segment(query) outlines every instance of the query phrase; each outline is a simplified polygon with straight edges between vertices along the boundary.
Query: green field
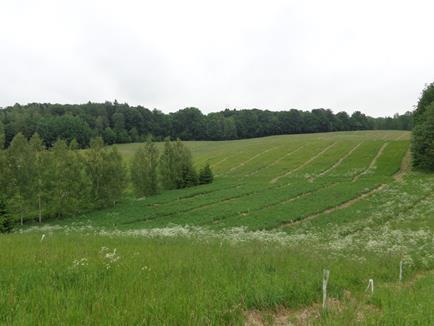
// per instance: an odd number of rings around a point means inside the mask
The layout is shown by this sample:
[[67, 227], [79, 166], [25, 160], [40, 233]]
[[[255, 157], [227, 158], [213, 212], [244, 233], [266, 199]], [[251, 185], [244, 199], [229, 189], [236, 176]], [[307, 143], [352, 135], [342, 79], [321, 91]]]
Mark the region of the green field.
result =
[[[401, 131], [363, 131], [316, 134], [290, 135], [233, 141], [209, 142], [186, 142], [198, 168], [209, 162], [216, 176], [214, 183], [181, 190], [166, 191], [156, 196], [136, 199], [129, 195], [115, 207], [60, 220], [52, 220], [43, 225], [27, 226], [13, 234], [0, 236], [0, 324], [52, 325], [65, 324], [128, 324], [163, 325], [249, 324], [254, 325], [279, 323], [343, 325], [353, 324], [418, 325], [434, 324], [433, 304], [434, 300], [434, 175], [410, 170], [409, 133]], [[330, 269], [327, 308], [322, 310], [322, 269]], [[127, 162], [140, 144], [118, 145]], [[365, 291], [370, 278], [375, 282], [375, 292]], [[403, 267], [402, 281], [399, 281], [400, 263]]]

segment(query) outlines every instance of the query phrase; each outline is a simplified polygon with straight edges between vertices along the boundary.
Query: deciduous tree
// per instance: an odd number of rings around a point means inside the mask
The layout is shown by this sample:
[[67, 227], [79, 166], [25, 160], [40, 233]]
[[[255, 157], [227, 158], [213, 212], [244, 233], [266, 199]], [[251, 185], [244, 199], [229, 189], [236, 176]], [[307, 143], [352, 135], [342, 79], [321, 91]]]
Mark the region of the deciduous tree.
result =
[[34, 184], [34, 159], [31, 147], [23, 134], [19, 133], [13, 139], [7, 152], [8, 159], [9, 181], [9, 186], [6, 188], [9, 190], [11, 199], [10, 201], [12, 210], [20, 219], [22, 225], [24, 217], [30, 211], [32, 204], [33, 190], [32, 188]]
[[130, 166], [130, 173], [133, 186], [137, 197], [148, 196], [158, 193], [158, 166], [159, 154], [157, 148], [149, 137], [145, 145], [140, 147], [135, 154]]

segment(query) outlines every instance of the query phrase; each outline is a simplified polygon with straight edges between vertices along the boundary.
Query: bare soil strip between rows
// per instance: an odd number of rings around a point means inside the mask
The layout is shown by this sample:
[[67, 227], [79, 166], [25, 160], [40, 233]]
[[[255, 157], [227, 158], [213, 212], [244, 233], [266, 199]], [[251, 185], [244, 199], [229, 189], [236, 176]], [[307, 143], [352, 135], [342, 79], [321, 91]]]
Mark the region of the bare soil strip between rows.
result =
[[346, 201], [343, 203], [334, 207], [330, 208], [327, 209], [317, 213], [309, 215], [303, 218], [283, 224], [281, 227], [290, 227], [313, 219], [321, 215], [325, 214], [329, 214], [338, 210], [342, 209], [347, 208], [360, 201], [361, 200], [366, 198], [382, 190], [383, 190], [386, 185], [387, 184], [380, 184], [380, 185], [371, 190], [360, 195], [356, 197]]
[[323, 187], [320, 187], [316, 189], [300, 193], [292, 197], [287, 198], [270, 204], [267, 204], [259, 208], [243, 212], [237, 212], [233, 214], [228, 215], [219, 217], [219, 218], [214, 220], [214, 224], [219, 223], [224, 220], [228, 218], [237, 216], [239, 215], [246, 216], [252, 213], [256, 213], [266, 209], [285, 204], [289, 203], [308, 196], [317, 192], [333, 186], [339, 183], [340, 182], [335, 182], [333, 183], [324, 185]]
[[322, 187], [320, 187], [316, 189], [304, 192], [293, 197], [288, 198], [274, 203], [265, 205], [265, 206], [255, 210], [250, 211], [249, 213], [252, 212], [256, 212], [273, 207], [280, 205], [289, 203], [301, 198], [307, 197], [307, 196], [322, 190], [335, 186], [339, 182], [332, 182], [334, 183], [327, 184]]
[[153, 220], [159, 218], [167, 217], [175, 215], [181, 213], [185, 213], [198, 210], [199, 209], [207, 208], [221, 203], [224, 202], [232, 201], [232, 200], [248, 196], [256, 193], [256, 191], [251, 191], [251, 192], [229, 197], [216, 201], [209, 203], [208, 203], [193, 207], [189, 207], [185, 209], [180, 209], [176, 211], [162, 214], [149, 216], [142, 219], [138, 219], [131, 221], [129, 221], [122, 224], [131, 224], [137, 222]]
[[[177, 213], [182, 212], [186, 212], [196, 210], [200, 208], [204, 208], [209, 207], [225, 202], [249, 196], [266, 192], [269, 190], [284, 188], [290, 186], [290, 184], [285, 184], [283, 185], [277, 186], [273, 186], [259, 190], [254, 190], [243, 193], [233, 196], [231, 196], [214, 201], [210, 203], [198, 206], [181, 211], [175, 212]], [[233, 188], [237, 188], [243, 184], [240, 184]], [[162, 216], [166, 216], [164, 215], [159, 215]]]
[[[137, 219], [123, 223], [124, 224], [132, 224], [138, 222], [144, 222], [154, 220], [160, 218], [169, 217], [181, 213], [185, 213], [192, 212], [203, 209], [213, 207], [220, 204], [232, 201], [238, 199], [255, 195], [265, 192], [271, 189], [275, 189], [284, 188], [290, 186], [290, 184], [286, 184], [282, 185], [276, 186], [271, 186], [267, 188], [259, 190], [253, 190], [248, 192], [233, 196], [231, 196], [197, 206], [179, 210], [174, 212], [170, 212], [158, 215], [154, 215], [139, 219]], [[255, 213], [256, 211], [286, 203], [298, 198], [292, 197], [277, 202], [272, 204], [270, 204], [255, 210], [250, 211]], [[296, 197], [307, 195], [334, 185], [337, 183], [335, 181], [334, 183], [328, 184], [322, 187], [296, 195]], [[235, 216], [240, 213], [235, 214], [230, 216]], [[223, 219], [228, 217], [226, 215]], [[237, 187], [241, 185], [237, 185]]]
[[270, 148], [263, 151], [253, 156], [247, 160], [242, 162], [236, 166], [231, 168], [228, 173], [230, 173], [241, 167], [245, 166], [248, 163], [260, 156], [268, 152], [277, 148], [279, 147], [277, 146]]
[[333, 143], [309, 159], [297, 167], [293, 169], [288, 171], [284, 174], [276, 177], [271, 180], [270, 183], [274, 183], [278, 181], [278, 180], [291, 174], [301, 169], [319, 157], [336, 144], [336, 142]]
[[[253, 190], [233, 196], [231, 196], [214, 201], [208, 203], [193, 207], [189, 207], [185, 209], [181, 209], [174, 212], [170, 212], [159, 215], [154, 215], [147, 217], [130, 221], [123, 223], [124, 224], [130, 224], [138, 222], [154, 220], [154, 219], [162, 217], [166, 217], [176, 215], [174, 214], [184, 213], [214, 206], [223, 202], [226, 202], [245, 197], [265, 192], [271, 189], [277, 189], [289, 186], [289, 184], [286, 184], [278, 186], [270, 187], [259, 190]], [[232, 187], [216, 190], [220, 191], [232, 188], [237, 188], [243, 184], [239, 184]], [[188, 199], [196, 196], [191, 196], [183, 200]], [[201, 194], [196, 194], [199, 195]]]
[[[186, 195], [181, 196], [175, 199], [163, 202], [158, 202], [146, 204], [145, 203], [144, 207], [158, 207], [163, 206], [167, 204], [171, 204], [174, 202], [178, 202], [194, 198], [200, 196], [218, 192], [223, 191], [234, 188], [237, 188], [244, 184], [240, 183], [242, 184], [237, 184], [231, 185], [225, 188], [221, 188], [206, 190], [207, 191], [197, 192], [192, 194]], [[141, 198], [140, 198], [136, 200], [141, 200]]]
[[213, 157], [207, 157], [203, 159], [197, 160], [199, 161], [194, 162], [194, 166], [198, 167], [202, 166], [205, 162], [208, 162], [213, 159], [217, 157], [215, 156], [211, 156]]
[[393, 177], [395, 180], [396, 181], [401, 182], [403, 178], [411, 169], [411, 151], [409, 147], [401, 162], [400, 170], [396, 173], [395, 173]]
[[244, 175], [246, 176], [251, 176], [255, 175], [260, 171], [267, 168], [271, 167], [275, 165], [288, 156], [294, 154], [304, 147], [303, 145], [296, 149], [289, 152], [285, 154], [276, 160], [267, 165], [264, 166], [260, 168], [249, 174]]
[[[359, 143], [350, 150], [347, 154], [342, 157], [333, 165], [328, 169], [319, 174], [318, 177], [324, 176], [325, 175], [336, 168], [347, 158], [363, 143]], [[311, 179], [316, 179], [314, 178], [313, 178]]]
[[228, 156], [226, 157], [225, 157], [222, 159], [211, 165], [215, 168], [217, 165], [218, 165], [222, 163], [228, 159], [230, 157]]
[[387, 142], [385, 142], [378, 151], [376, 155], [370, 163], [367, 169], [366, 169], [357, 175], [353, 178], [352, 182], [356, 182], [360, 177], [366, 174], [375, 166], [377, 161], [384, 151], [384, 150], [389, 143]]
[[[289, 186], [289, 184], [287, 184], [274, 187], [272, 186], [259, 191], [255, 190], [234, 196], [230, 196], [213, 202], [186, 209], [168, 213], [156, 216], [152, 216], [147, 218], [130, 221], [123, 224], [129, 224], [137, 222], [153, 220], [157, 218], [171, 216], [180, 213], [190, 212], [210, 207], [237, 199], [261, 193], [273, 189], [277, 189]], [[347, 201], [335, 207], [327, 209], [321, 212], [313, 214], [299, 220], [282, 225], [281, 227], [290, 226], [312, 219], [322, 214], [327, 214], [340, 209], [346, 208], [363, 199], [383, 189], [386, 184], [382, 184], [370, 191]], [[309, 195], [315, 192], [337, 184], [335, 182], [316, 189], [299, 194], [294, 197], [279, 201], [251, 211], [249, 213], [258, 211], [290, 202]], [[401, 169], [393, 176], [396, 181], [401, 180], [403, 175], [409, 170], [410, 155], [408, 150], [401, 164]], [[305, 166], [321, 155], [337, 143], [333, 143], [301, 165], [288, 172], [293, 172]], [[383, 152], [388, 143], [384, 143], [379, 150], [367, 169], [360, 174], [359, 177], [364, 174], [376, 164], [376, 162]], [[354, 147], [331, 168], [325, 171], [325, 172], [337, 166], [357, 148], [362, 144], [360, 143]], [[210, 192], [199, 193], [179, 199], [177, 200], [184, 200], [205, 194], [210, 193], [215, 191], [208, 191]], [[270, 150], [277, 148], [275, 147], [257, 154], [256, 156], [261, 155]], [[234, 188], [241, 186], [239, 184], [228, 188]], [[302, 146], [292, 152], [292, 153], [302, 148]], [[239, 215], [239, 212], [233, 215], [234, 216]], [[227, 215], [226, 217], [218, 220], [227, 219]], [[288, 153], [284, 155], [290, 155]], [[289, 175], [290, 173], [284, 174]]]
[[408, 135], [405, 133], [400, 134], [397, 138], [394, 139], [397, 140], [401, 140], [404, 136]]
[[[284, 224], [282, 227], [292, 226], [306, 221], [317, 217], [323, 214], [328, 214], [333, 212], [337, 210], [343, 209], [351, 206], [361, 200], [366, 198], [379, 191], [383, 190], [386, 184], [382, 184], [367, 192], [362, 194], [339, 205], [332, 208], [327, 209], [321, 212], [313, 214], [302, 219]], [[396, 173], [395, 173], [393, 177], [396, 182], [401, 182], [404, 175], [410, 170], [411, 166], [410, 164], [411, 160], [411, 153], [409, 149], [406, 153], [402, 161], [400, 170]], [[382, 148], [384, 148], [387, 143], [385, 143]], [[420, 200], [422, 200], [426, 197], [424, 197]]]
[[[217, 162], [211, 165], [212, 168], [214, 168], [222, 163], [227, 160], [230, 156], [226, 156], [228, 157], [225, 157], [221, 160], [220, 160]], [[224, 170], [222, 173], [215, 174], [215, 177], [218, 177], [223, 174], [224, 176], [225, 172]]]

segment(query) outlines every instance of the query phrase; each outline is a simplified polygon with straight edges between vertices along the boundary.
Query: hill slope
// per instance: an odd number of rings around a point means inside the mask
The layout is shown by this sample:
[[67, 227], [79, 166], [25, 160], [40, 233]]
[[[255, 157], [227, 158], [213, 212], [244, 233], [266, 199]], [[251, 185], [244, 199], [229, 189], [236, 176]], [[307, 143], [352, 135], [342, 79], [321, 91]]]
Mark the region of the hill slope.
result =
[[[279, 136], [237, 141], [209, 142], [186, 142], [192, 151], [198, 168], [206, 162], [210, 163], [216, 175], [216, 181], [212, 184], [186, 189], [164, 192], [157, 196], [139, 199], [131, 199], [115, 208], [86, 215], [92, 224], [102, 226], [115, 226], [120, 229], [163, 227], [173, 224], [205, 226], [216, 229], [231, 227], [245, 226], [252, 230], [263, 229], [285, 228], [296, 222], [313, 219], [342, 209], [347, 209], [357, 202], [385, 189], [385, 185], [392, 183], [401, 174], [400, 169], [409, 145], [409, 132], [400, 132], [367, 131], [363, 132], [351, 132]], [[128, 161], [139, 144], [129, 144], [117, 147]]]

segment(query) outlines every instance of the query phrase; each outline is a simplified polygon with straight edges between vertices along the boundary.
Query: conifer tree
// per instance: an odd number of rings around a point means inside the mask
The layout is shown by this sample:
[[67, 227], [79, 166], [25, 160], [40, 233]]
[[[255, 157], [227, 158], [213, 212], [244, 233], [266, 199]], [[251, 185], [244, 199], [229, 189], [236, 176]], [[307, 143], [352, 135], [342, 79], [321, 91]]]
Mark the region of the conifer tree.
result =
[[208, 163], [200, 170], [199, 177], [199, 184], [208, 184], [213, 182], [214, 176], [209, 164]]

